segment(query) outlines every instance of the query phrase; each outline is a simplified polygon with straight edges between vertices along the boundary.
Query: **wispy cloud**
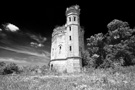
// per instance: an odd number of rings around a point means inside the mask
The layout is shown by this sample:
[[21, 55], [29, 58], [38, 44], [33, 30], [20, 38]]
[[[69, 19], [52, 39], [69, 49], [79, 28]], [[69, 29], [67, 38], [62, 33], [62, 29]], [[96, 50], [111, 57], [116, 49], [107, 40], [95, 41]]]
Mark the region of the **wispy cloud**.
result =
[[40, 43], [44, 43], [47, 39], [48, 38], [43, 37], [40, 35], [35, 35], [28, 33], [29, 36], [33, 39]]
[[31, 52], [26, 51], [18, 50], [12, 48], [6, 47], [2, 47], [0, 46], [1, 49], [4, 49], [12, 51], [19, 53], [28, 54], [28, 55], [32, 55], [40, 57], [44, 57], [49, 58], [45, 56], [47, 55], [44, 54], [40, 54]]
[[12, 58], [0, 58], [0, 61], [4, 61], [4, 62], [8, 61], [8, 62], [21, 63], [31, 63], [26, 61], [21, 60], [20, 62], [20, 60], [16, 60]]
[[[23, 61], [21, 62], [28, 62], [26, 61], [36, 63], [41, 62], [45, 62], [50, 59], [50, 53], [46, 50], [47, 46], [46, 44], [45, 46], [45, 43], [47, 39], [46, 37], [39, 35], [41, 34], [36, 34], [29, 31], [19, 29], [18, 27], [12, 24], [9, 23], [4, 25], [3, 26], [0, 30], [0, 49], [2, 49], [5, 51], [1, 52], [0, 53], [0, 61], [3, 60], [8, 61], [19, 62]], [[6, 59], [5, 59], [1, 57], [5, 57]], [[13, 58], [17, 57], [17, 59], [15, 59]], [[8, 60], [6, 57], [9, 57]], [[12, 54], [11, 52], [12, 50]], [[22, 61], [21, 59], [22, 57]]]
[[33, 48], [37, 47], [35, 48], [40, 47], [38, 48], [43, 47], [45, 46], [44, 43], [46, 42], [47, 38], [43, 36], [42, 36], [39, 34], [33, 33], [27, 30], [28, 31], [24, 31], [20, 29], [16, 26], [10, 23], [7, 23], [2, 25], [4, 27], [1, 29], [0, 36], [0, 40], [1, 38], [0, 42], [1, 40], [6, 41], [7, 41], [12, 44], [17, 44], [26, 45], [27, 43], [28, 46], [32, 46]]

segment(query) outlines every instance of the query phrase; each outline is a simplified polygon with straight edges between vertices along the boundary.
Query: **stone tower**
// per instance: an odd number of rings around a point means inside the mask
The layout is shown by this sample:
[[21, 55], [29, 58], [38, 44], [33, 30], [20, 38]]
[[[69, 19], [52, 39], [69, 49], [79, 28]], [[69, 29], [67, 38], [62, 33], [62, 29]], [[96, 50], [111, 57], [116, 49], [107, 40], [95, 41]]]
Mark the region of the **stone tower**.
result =
[[76, 6], [72, 6], [68, 8], [67, 7], [66, 14], [66, 24], [60, 27], [56, 27], [53, 31], [52, 36], [51, 53], [51, 57], [50, 66], [51, 69], [54, 69], [59, 72], [80, 72], [82, 65], [82, 52], [84, 49], [84, 31], [80, 26], [80, 21], [79, 17], [80, 13], [80, 10], [78, 5], [74, 5]]

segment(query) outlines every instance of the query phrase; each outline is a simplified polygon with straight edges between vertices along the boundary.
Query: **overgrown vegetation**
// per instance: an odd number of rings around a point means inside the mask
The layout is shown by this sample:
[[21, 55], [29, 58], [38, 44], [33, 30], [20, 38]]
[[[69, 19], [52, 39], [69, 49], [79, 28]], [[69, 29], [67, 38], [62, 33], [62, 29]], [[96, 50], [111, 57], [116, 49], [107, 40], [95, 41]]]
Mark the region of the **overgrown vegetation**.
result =
[[[42, 76], [38, 75], [31, 76], [21, 75], [14, 75], [0, 76], [0, 90], [134, 90], [135, 86], [135, 73], [127, 73], [119, 72], [113, 73], [112, 70], [108, 69], [107, 70], [101, 69], [88, 68], [90, 69], [82, 73], [75, 75], [76, 74], [64, 75], [59, 75], [61, 76], [55, 75], [46, 75]], [[134, 67], [129, 67], [132, 68]]]
[[44, 75], [50, 72], [49, 70], [49, 66], [44, 65], [42, 66], [18, 66], [17, 64], [13, 63], [6, 64], [5, 62], [0, 62], [0, 75], [10, 75], [14, 74], [23, 75], [33, 75], [40, 74]]
[[84, 51], [84, 57], [83, 64], [88, 67], [101, 68], [106, 68], [118, 66], [130, 66], [135, 64], [135, 33], [135, 29], [131, 29], [128, 23], [120, 20], [115, 19], [107, 25], [108, 31], [106, 34], [100, 33], [94, 35], [87, 39], [88, 43], [87, 42], [88, 48], [88, 50]]

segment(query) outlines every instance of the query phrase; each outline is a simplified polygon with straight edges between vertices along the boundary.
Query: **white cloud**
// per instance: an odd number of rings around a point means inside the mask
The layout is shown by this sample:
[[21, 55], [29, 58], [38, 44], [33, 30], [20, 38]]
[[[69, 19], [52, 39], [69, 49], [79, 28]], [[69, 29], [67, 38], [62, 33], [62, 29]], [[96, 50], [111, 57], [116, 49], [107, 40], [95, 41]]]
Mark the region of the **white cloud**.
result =
[[38, 44], [38, 47], [43, 47], [45, 45], [41, 44]]
[[35, 35], [29, 34], [30, 38], [36, 41], [37, 42], [30, 42], [30, 45], [37, 48], [38, 47], [43, 47], [44, 46], [43, 43], [48, 39], [39, 35]]
[[0, 30], [1, 31], [2, 31], [1, 27]]
[[39, 35], [35, 35], [29, 34], [30, 37], [35, 40], [39, 43], [43, 43], [48, 39]]
[[34, 42], [32, 42], [29, 44], [33, 47], [37, 47], [35, 48], [39, 47], [43, 47], [44, 45], [40, 43], [39, 44]]
[[8, 30], [14, 32], [19, 30], [20, 29], [16, 26], [10, 23], [9, 23], [5, 26], [6, 30]]

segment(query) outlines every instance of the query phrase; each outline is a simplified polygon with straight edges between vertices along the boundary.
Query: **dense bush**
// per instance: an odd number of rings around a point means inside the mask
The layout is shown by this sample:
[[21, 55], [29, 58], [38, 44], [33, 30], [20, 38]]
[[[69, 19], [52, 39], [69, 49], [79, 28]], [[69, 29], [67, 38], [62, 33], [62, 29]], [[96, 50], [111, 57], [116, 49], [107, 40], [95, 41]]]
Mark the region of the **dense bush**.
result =
[[107, 25], [108, 31], [106, 34], [100, 33], [94, 35], [87, 39], [87, 41], [88, 51], [84, 51], [83, 59], [83, 64], [89, 67], [102, 68], [110, 67], [123, 66], [127, 66], [134, 65], [135, 63], [135, 30], [130, 28], [128, 23], [126, 22], [120, 21], [122, 20], [117, 20], [115, 19]]
[[49, 66], [45, 65], [40, 66], [36, 65], [37, 66], [23, 66], [21, 69], [22, 73], [21, 71], [21, 74], [26, 75], [38, 75], [36, 74], [44, 75], [50, 73], [51, 73], [49, 69]]
[[4, 62], [0, 62], [0, 74], [1, 76], [4, 72], [5, 66], [6, 68], [6, 63]]
[[37, 66], [23, 66], [21, 70], [22, 70], [21, 74], [27, 75], [31, 75], [38, 74], [40, 73], [39, 68], [41, 67]]
[[44, 64], [42, 67], [40, 67], [41, 72], [44, 76], [49, 70], [49, 66], [45, 65]]
[[46, 65], [38, 66], [39, 65], [31, 66], [18, 66], [18, 65], [14, 63], [10, 63], [0, 62], [0, 75], [9, 75], [13, 74], [28, 75], [39, 75], [37, 74], [44, 75], [51, 74], [55, 74], [55, 72], [50, 70], [49, 68], [50, 67]]
[[14, 63], [11, 63], [7, 64], [4, 62], [0, 62], [0, 75], [1, 75], [14, 74], [12, 73], [17, 74], [21, 73], [21, 71], [18, 66]]

